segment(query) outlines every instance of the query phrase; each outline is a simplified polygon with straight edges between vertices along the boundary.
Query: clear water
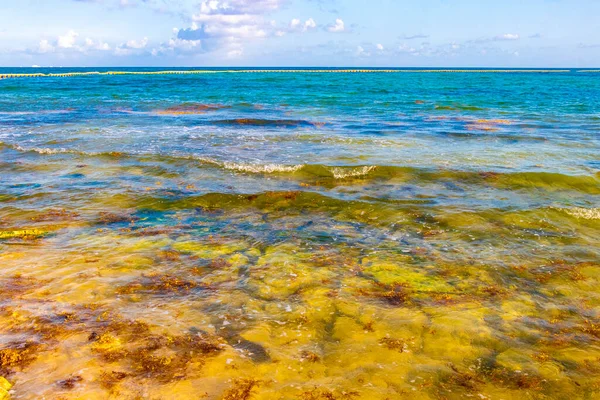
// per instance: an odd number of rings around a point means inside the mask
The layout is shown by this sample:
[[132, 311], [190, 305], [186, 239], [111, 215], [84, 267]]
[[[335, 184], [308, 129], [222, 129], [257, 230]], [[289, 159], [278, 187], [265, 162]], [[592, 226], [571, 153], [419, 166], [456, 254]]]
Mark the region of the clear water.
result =
[[[194, 75], [104, 75], [0, 79], [0, 378], [13, 399], [145, 398], [168, 399], [314, 399], [595, 398], [600, 395], [600, 78], [595, 72], [511, 73], [237, 73], [223, 72]], [[0, 75], [30, 71], [1, 69]]]

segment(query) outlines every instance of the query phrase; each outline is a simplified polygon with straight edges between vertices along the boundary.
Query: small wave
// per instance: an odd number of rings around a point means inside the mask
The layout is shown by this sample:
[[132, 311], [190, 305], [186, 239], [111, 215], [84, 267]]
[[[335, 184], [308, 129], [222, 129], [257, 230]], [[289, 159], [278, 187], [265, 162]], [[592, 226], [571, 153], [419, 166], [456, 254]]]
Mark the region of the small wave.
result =
[[344, 168], [334, 167], [330, 169], [335, 179], [344, 179], [354, 177], [365, 176], [369, 174], [369, 173], [377, 168], [376, 166], [363, 166], [363, 167], [347, 169], [348, 168]]
[[563, 209], [561, 210], [578, 219], [595, 220], [600, 220], [600, 208], [584, 208], [576, 207], [578, 208]]
[[0, 112], [0, 115], [9, 115], [13, 116], [30, 115], [35, 114], [35, 112], [29, 111], [15, 111], [13, 112]]
[[17, 151], [26, 153], [31, 152], [37, 153], [43, 155], [72, 154], [79, 155], [88, 156], [95, 157], [93, 156], [100, 157], [104, 156], [111, 157], [115, 157], [128, 156], [128, 154], [114, 151], [110, 152], [89, 152], [78, 150], [59, 148], [26, 147], [19, 145], [0, 142], [0, 147], [4, 147], [12, 149]]
[[15, 145], [11, 146], [10, 145], [7, 147], [11, 147], [15, 150], [23, 152], [35, 152], [41, 154], [74, 154], [79, 152], [74, 150], [70, 150], [63, 148], [55, 148], [57, 149], [49, 148], [41, 148], [37, 147], [29, 148], [25, 148], [19, 145]]
[[265, 164], [249, 163], [240, 163], [227, 161], [221, 162], [210, 158], [202, 157], [184, 157], [198, 161], [204, 164], [214, 166], [228, 170], [244, 173], [263, 174], [294, 174], [299, 173], [303, 176], [314, 177], [321, 179], [332, 178], [341, 180], [356, 177], [366, 176], [379, 167], [375, 166], [343, 167], [334, 167], [323, 165], [295, 164], [295, 165], [272, 163]]
[[221, 165], [226, 169], [243, 172], [256, 173], [292, 173], [302, 169], [305, 165], [293, 165], [271, 164], [241, 164], [230, 162], [226, 162]]
[[57, 110], [51, 110], [29, 111], [0, 111], [0, 115], [13, 116], [36, 115], [58, 114], [62, 114], [69, 113], [75, 111], [72, 109], [61, 109]]

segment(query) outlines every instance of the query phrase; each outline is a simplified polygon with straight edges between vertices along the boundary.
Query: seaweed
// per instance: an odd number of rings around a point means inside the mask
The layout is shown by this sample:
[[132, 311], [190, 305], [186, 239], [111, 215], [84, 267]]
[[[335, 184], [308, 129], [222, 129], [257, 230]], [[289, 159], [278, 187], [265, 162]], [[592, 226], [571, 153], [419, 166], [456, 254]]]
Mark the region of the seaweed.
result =
[[[114, 325], [106, 328], [106, 332], [99, 334], [95, 333], [89, 337], [93, 342], [91, 350], [105, 362], [110, 363], [118, 361], [130, 367], [128, 374], [135, 377], [146, 376], [165, 382], [175, 379], [185, 378], [187, 365], [193, 361], [203, 361], [202, 356], [214, 355], [224, 350], [225, 344], [222, 338], [204, 333], [194, 334], [190, 333], [177, 336], [148, 334], [147, 332], [139, 333], [120, 324], [121, 328], [116, 330]], [[109, 385], [116, 380], [124, 379], [125, 377], [107, 375], [100, 378]]]
[[32, 221], [37, 222], [44, 222], [63, 221], [65, 220], [70, 221], [75, 219], [81, 216], [77, 212], [69, 211], [65, 209], [51, 209], [31, 218]]
[[231, 388], [227, 389], [221, 398], [223, 400], [248, 400], [252, 398], [254, 390], [263, 382], [252, 378], [244, 378], [242, 379], [235, 379]]
[[363, 328], [365, 332], [374, 332], [374, 321], [368, 321], [363, 324]]
[[481, 287], [481, 291], [485, 296], [494, 298], [495, 297], [499, 297], [507, 294], [507, 290], [496, 285], [489, 285], [491, 286], [486, 286], [482, 288]]
[[543, 363], [549, 361], [551, 358], [552, 357], [548, 354], [544, 352], [538, 352], [540, 353], [536, 353], [531, 356], [532, 358], [533, 359], [541, 363]]
[[303, 120], [292, 120], [284, 119], [274, 120], [268, 119], [246, 118], [237, 118], [239, 119], [225, 120], [215, 121], [216, 123], [226, 125], [246, 126], [265, 127], [301, 127], [305, 126], [314, 127], [320, 127], [324, 126], [324, 123], [318, 122], [314, 122]]
[[409, 285], [405, 283], [398, 283], [386, 284], [378, 282], [374, 282], [375, 290], [369, 291], [361, 290], [360, 292], [368, 296], [377, 298], [392, 306], [401, 306], [409, 303], [411, 298], [411, 294], [409, 289]]
[[[511, 389], [522, 390], [531, 390], [538, 391], [542, 390], [547, 383], [546, 380], [532, 371], [526, 371], [514, 370], [504, 367], [499, 366], [493, 358], [486, 360], [478, 359], [475, 368], [470, 368], [469, 371], [462, 372], [452, 365], [449, 366], [458, 374], [452, 379], [458, 379], [458, 382], [463, 382], [467, 387], [475, 383], [482, 383], [487, 381], [499, 386]], [[463, 375], [460, 377], [457, 375]]]
[[173, 345], [187, 352], [206, 354], [212, 354], [220, 352], [224, 349], [225, 343], [222, 338], [217, 336], [199, 332], [195, 334], [190, 333], [185, 335], [177, 336], [172, 339]]
[[54, 342], [56, 338], [65, 334], [72, 329], [71, 324], [73, 320], [69, 321], [60, 316], [55, 315], [53, 316], [36, 316], [30, 320], [31, 324], [27, 326], [21, 326], [19, 330], [26, 331], [39, 336], [43, 339], [45, 343]]
[[563, 260], [555, 260], [548, 264], [528, 270], [526, 271], [534, 276], [532, 277], [538, 282], [543, 284], [548, 282], [552, 279], [559, 277], [565, 277], [572, 281], [582, 281], [586, 279], [579, 271], [580, 267], [584, 267], [588, 264], [584, 263], [571, 264]]
[[[483, 381], [477, 373], [470, 370], [464, 371], [460, 371], [454, 364], [449, 364], [449, 368], [454, 372], [448, 376], [442, 384], [442, 387], [446, 387], [447, 384], [454, 386], [464, 387], [463, 388], [469, 391], [473, 391], [477, 389], [479, 385], [483, 383]], [[452, 388], [446, 388], [450, 390]]]
[[163, 259], [169, 261], [180, 261], [181, 257], [181, 253], [175, 250], [165, 250], [160, 252], [159, 256]]
[[150, 237], [154, 236], [165, 235], [173, 233], [175, 229], [170, 227], [166, 228], [147, 227], [145, 228], [140, 228], [132, 230], [129, 234], [134, 237]]
[[107, 224], [105, 225], [120, 223], [131, 223], [135, 222], [138, 218], [129, 214], [120, 214], [109, 212], [101, 212], [97, 221], [98, 224]]
[[509, 370], [505, 368], [495, 368], [488, 378], [495, 384], [514, 389], [525, 390], [533, 390], [538, 391], [542, 390], [544, 385], [547, 381], [541, 377], [531, 373]]
[[184, 370], [188, 360], [175, 356], [150, 354], [144, 349], [137, 349], [136, 351], [132, 352], [128, 355], [128, 359], [137, 373], [162, 379], [162, 380], [169, 381], [173, 379], [183, 378], [185, 375]]
[[71, 389], [75, 388], [76, 384], [84, 380], [83, 379], [82, 377], [78, 375], [74, 375], [66, 379], [56, 382], [56, 384], [59, 388], [67, 390], [71, 390]]
[[589, 320], [584, 320], [584, 324], [581, 328], [582, 332], [595, 337], [596, 338], [600, 339], [600, 323], [593, 322]]
[[126, 372], [113, 370], [109, 372], [105, 371], [101, 373], [98, 379], [99, 384], [104, 388], [109, 390], [113, 388], [120, 382], [131, 375]]
[[323, 388], [318, 388], [316, 387], [310, 390], [307, 390], [301, 393], [300, 398], [302, 400], [349, 400], [360, 397], [360, 393], [356, 391], [348, 391], [344, 390], [339, 392], [335, 390], [331, 390]]
[[138, 279], [125, 285], [119, 287], [115, 290], [119, 294], [151, 293], [156, 294], [169, 294], [173, 293], [184, 294], [189, 292], [194, 289], [208, 289], [209, 287], [205, 284], [194, 281], [184, 279], [168, 274], [154, 274], [150, 275], [145, 275]]
[[104, 361], [111, 362], [117, 361], [126, 358], [128, 354], [127, 350], [123, 349], [121, 345], [121, 341], [116, 337], [108, 333], [100, 335], [95, 341], [95, 345], [92, 347], [92, 351], [98, 354]]
[[397, 339], [389, 337], [384, 337], [378, 341], [379, 344], [391, 350], [396, 350], [402, 353], [407, 349], [407, 345], [405, 341], [400, 339]]
[[313, 352], [307, 350], [303, 350], [300, 354], [300, 359], [308, 361], [314, 363], [319, 362], [322, 358], [317, 354]]
[[42, 346], [40, 344], [33, 341], [22, 341], [18, 342], [11, 342], [5, 345], [4, 348], [0, 349], [0, 375], [9, 375], [13, 373], [15, 368], [23, 368], [29, 365], [35, 360]]
[[168, 107], [164, 109], [155, 111], [157, 114], [166, 115], [185, 115], [202, 114], [208, 111], [216, 111], [222, 109], [231, 108], [231, 106], [220, 104], [206, 104], [188, 103], [184, 103], [184, 104]]
[[0, 299], [2, 298], [11, 299], [22, 295], [28, 292], [41, 287], [44, 282], [32, 277], [28, 276], [24, 276], [20, 274], [16, 274], [0, 282]]
[[212, 269], [225, 269], [231, 267], [231, 263], [230, 263], [222, 257], [218, 257], [218, 258], [213, 259], [209, 262], [208, 266]]

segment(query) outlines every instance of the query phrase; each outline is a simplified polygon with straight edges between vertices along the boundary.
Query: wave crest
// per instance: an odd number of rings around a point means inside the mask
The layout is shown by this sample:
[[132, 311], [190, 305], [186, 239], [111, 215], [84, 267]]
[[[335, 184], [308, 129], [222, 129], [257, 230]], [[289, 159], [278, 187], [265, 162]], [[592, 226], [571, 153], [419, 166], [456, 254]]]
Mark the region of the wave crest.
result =
[[256, 173], [290, 173], [297, 172], [305, 166], [303, 165], [294, 165], [272, 164], [249, 164], [228, 162], [224, 162], [222, 165], [225, 169], [243, 172]]
[[330, 169], [335, 179], [344, 179], [354, 177], [367, 176], [369, 173], [377, 168], [377, 166], [362, 166], [364, 167], [352, 168], [349, 169], [347, 168], [334, 167]]
[[74, 154], [79, 153], [78, 151], [65, 149], [66, 148], [55, 148], [57, 149], [49, 148], [41, 148], [37, 147], [29, 148], [25, 148], [19, 145], [12, 146], [8, 146], [18, 151], [25, 152], [35, 152], [40, 154], [44, 154], [48, 155], [53, 154]]
[[561, 209], [566, 213], [578, 219], [595, 220], [600, 220], [600, 208], [589, 208], [575, 207], [577, 208]]

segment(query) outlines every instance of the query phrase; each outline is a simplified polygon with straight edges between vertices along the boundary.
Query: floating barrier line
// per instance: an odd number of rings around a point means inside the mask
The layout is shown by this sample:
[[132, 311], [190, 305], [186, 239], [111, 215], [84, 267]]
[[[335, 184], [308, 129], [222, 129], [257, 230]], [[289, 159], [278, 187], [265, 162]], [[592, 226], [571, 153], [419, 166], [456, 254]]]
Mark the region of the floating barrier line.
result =
[[[192, 70], [178, 71], [174, 70], [156, 71], [114, 71], [98, 72], [100, 71], [86, 72], [52, 73], [33, 73], [29, 74], [17, 73], [0, 74], [0, 79], [20, 78], [57, 77], [107, 76], [110, 75], [179, 75], [202, 74], [237, 73], [568, 73], [572, 70], [545, 70], [531, 69], [525, 70], [505, 69], [483, 70], [447, 69], [439, 69], [435, 70], [423, 69], [418, 70], [406, 69], [276, 69], [255, 69], [251, 70]], [[593, 70], [580, 70], [579, 72], [600, 72]]]

